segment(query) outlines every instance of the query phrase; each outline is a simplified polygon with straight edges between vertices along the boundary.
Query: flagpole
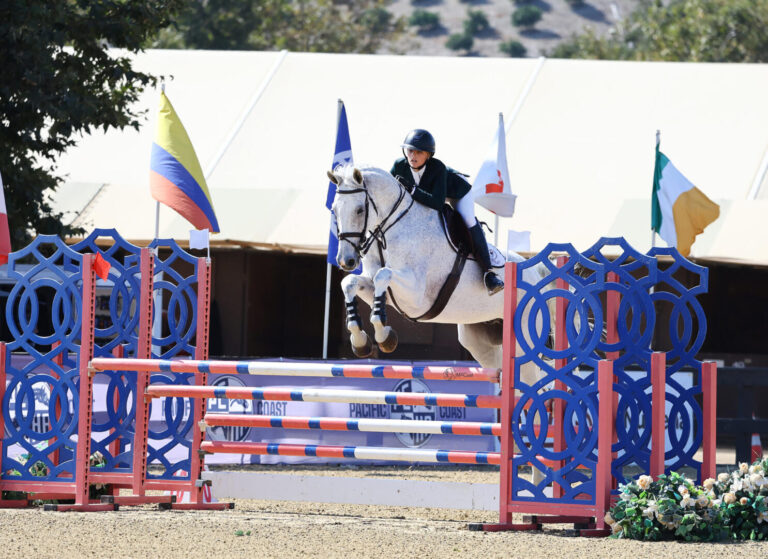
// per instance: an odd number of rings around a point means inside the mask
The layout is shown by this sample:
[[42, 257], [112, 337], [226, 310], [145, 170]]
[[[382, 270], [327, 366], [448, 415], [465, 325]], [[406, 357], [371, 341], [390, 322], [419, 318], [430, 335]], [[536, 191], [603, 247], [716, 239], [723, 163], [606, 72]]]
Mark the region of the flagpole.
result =
[[[332, 265], [327, 261], [326, 266], [325, 301], [324, 316], [323, 344], [322, 353], [322, 359], [326, 360], [328, 356], [329, 321], [331, 287]], [[343, 103], [342, 99], [338, 99], [337, 104], [337, 117], [336, 121], [338, 130], [338, 123], [340, 119]]]
[[[651, 248], [655, 248], [656, 244], [656, 232], [652, 227], [652, 231]], [[658, 150], [660, 143], [660, 129], [657, 129], [656, 134], [656, 149]]]
[[[163, 307], [162, 300], [162, 290], [154, 290], [152, 296], [154, 308], [152, 326], [152, 339], [154, 340], [162, 338], [162, 311]], [[154, 239], [159, 239], [160, 215], [160, 202], [156, 201], [155, 224]], [[152, 344], [151, 351], [153, 355], [160, 355], [162, 349], [159, 345]], [[153, 279], [153, 284], [163, 280], [163, 273], [158, 271]], [[153, 250], [155, 258], [159, 257], [159, 247], [156, 246]], [[165, 94], [165, 82], [161, 81], [161, 93]]]

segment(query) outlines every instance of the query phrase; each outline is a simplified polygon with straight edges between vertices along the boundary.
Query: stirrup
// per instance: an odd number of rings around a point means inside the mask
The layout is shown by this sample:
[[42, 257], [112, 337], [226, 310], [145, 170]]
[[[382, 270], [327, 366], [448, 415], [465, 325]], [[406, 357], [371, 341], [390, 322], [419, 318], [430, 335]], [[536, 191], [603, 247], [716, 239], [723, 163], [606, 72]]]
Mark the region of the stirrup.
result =
[[489, 270], [485, 272], [483, 280], [489, 296], [493, 295], [500, 291], [504, 288], [504, 282], [497, 276], [495, 272]]

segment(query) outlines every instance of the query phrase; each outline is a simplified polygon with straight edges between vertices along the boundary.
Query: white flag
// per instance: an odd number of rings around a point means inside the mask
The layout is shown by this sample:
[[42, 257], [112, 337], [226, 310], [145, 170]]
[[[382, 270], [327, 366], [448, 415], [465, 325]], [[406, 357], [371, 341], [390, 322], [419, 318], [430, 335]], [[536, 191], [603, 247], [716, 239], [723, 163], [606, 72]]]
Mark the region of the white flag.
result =
[[209, 249], [209, 229], [205, 228], [200, 230], [194, 229], [190, 230], [189, 247], [191, 249]]
[[514, 214], [516, 195], [511, 194], [506, 154], [505, 132], [502, 114], [500, 112], [498, 131], [487, 156], [476, 176], [472, 188], [472, 195], [476, 203], [481, 205], [495, 214], [504, 217], [510, 217]]
[[507, 250], [517, 253], [526, 252], [530, 252], [530, 239], [531, 231], [522, 231], [508, 230], [508, 239]]

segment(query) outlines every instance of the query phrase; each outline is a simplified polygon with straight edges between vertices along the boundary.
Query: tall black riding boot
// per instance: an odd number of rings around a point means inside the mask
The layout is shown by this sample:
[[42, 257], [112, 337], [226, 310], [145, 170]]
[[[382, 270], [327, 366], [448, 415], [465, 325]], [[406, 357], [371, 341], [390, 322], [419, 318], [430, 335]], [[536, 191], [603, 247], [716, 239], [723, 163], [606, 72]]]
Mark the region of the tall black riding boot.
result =
[[504, 285], [503, 281], [492, 271], [488, 246], [480, 223], [476, 222], [469, 230], [474, 247], [474, 254], [481, 267], [484, 271], [484, 283], [489, 295], [492, 295], [503, 289]]

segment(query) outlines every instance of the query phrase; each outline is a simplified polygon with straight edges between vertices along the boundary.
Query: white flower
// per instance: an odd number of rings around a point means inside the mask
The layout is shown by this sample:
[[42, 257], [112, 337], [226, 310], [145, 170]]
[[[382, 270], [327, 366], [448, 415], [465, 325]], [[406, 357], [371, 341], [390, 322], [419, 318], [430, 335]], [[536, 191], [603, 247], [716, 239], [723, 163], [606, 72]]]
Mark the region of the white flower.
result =
[[718, 507], [721, 505], [722, 501], [722, 499], [714, 499], [711, 503], [713, 507]]
[[740, 463], [739, 465], [739, 469], [740, 473], [744, 474], [748, 473], [749, 469], [749, 464], [745, 463]]
[[730, 474], [723, 472], [725, 473], [720, 473], [717, 478], [719, 483], [724, 483], [728, 482], [730, 478]]
[[615, 520], [610, 513], [611, 512], [606, 512], [604, 519], [605, 521], [608, 525], [612, 525], [615, 524], [616, 521]]
[[748, 502], [748, 498], [746, 497], [742, 497], [739, 502], [740, 502], [741, 505], [746, 505]]
[[648, 507], [644, 509], [642, 515], [648, 518], [653, 518], [653, 517], [657, 511], [657, 504], [655, 501], [651, 501], [648, 506]]
[[754, 464], [750, 466], [749, 471], [750, 474], [759, 473], [763, 473], [762, 466], [762, 464], [758, 462], [758, 463]]
[[736, 479], [738, 480], [734, 480], [730, 487], [730, 491], [735, 493], [744, 489], [744, 480], [740, 479]]
[[757, 518], [757, 522], [760, 523], [764, 522], [768, 523], [768, 511], [763, 511]]
[[637, 483], [637, 484], [642, 490], [646, 490], [650, 485], [653, 481], [651, 476], [647, 475], [643, 475], [638, 478]]
[[682, 507], [687, 508], [693, 505], [694, 504], [694, 500], [692, 499], [690, 495], [685, 495], [681, 501], [680, 504]]
[[681, 496], [685, 496], [689, 494], [689, 492], [688, 488], [684, 485], [680, 485], [677, 489]]
[[764, 485], [768, 484], [768, 479], [765, 478], [761, 472], [755, 472], [750, 474], [749, 479], [750, 483], [754, 486], [759, 488]]
[[616, 534], [622, 531], [623, 528], [622, 528], [621, 524], [617, 523], [614, 523], [611, 527], [613, 535], [614, 534]]
[[622, 492], [620, 495], [621, 500], [626, 501], [627, 501], [631, 500], [632, 496], [630, 493]]
[[710, 500], [706, 495], [700, 495], [696, 500], [696, 505], [703, 508], [709, 506]]
[[716, 482], [713, 478], [709, 478], [705, 480], [704, 480], [703, 484], [702, 484], [705, 489], [710, 490], [713, 488]]
[[731, 504], [735, 502], [736, 500], [736, 496], [734, 493], [730, 492], [723, 495], [723, 501], [727, 504]]

